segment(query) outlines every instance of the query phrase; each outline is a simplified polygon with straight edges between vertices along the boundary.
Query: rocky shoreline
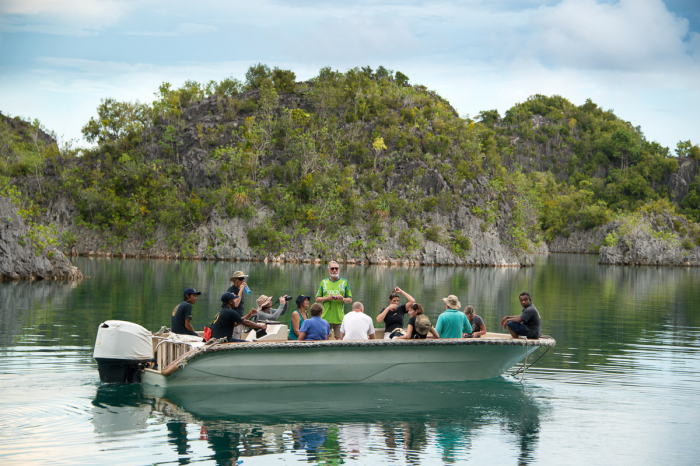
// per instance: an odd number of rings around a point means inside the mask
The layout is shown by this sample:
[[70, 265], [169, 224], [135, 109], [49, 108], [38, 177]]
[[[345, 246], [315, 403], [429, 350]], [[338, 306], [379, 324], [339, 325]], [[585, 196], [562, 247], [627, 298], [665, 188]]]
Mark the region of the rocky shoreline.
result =
[[31, 238], [32, 234], [29, 227], [22, 217], [18, 214], [18, 210], [9, 198], [0, 197], [0, 281], [11, 280], [26, 280], [43, 279], [66, 280], [78, 280], [83, 278], [82, 274], [55, 245], [46, 244], [41, 247], [37, 246]]
[[[534, 264], [532, 254], [519, 254], [506, 243], [507, 222], [498, 222], [482, 231], [482, 220], [470, 216], [465, 207], [449, 217], [433, 213], [431, 222], [457, 228], [471, 239], [471, 247], [464, 255], [457, 255], [443, 243], [422, 239], [421, 244], [409, 252], [399, 244], [398, 234], [388, 235], [378, 248], [364, 248], [365, 244], [375, 239], [363, 228], [353, 232], [339, 233], [329, 240], [320, 235], [317, 239], [312, 231], [300, 239], [294, 247], [285, 248], [284, 252], [277, 254], [261, 254], [250, 245], [247, 236], [248, 228], [264, 221], [269, 213], [261, 210], [257, 218], [247, 221], [240, 218], [223, 218], [213, 215], [208, 222], [193, 231], [194, 241], [188, 245], [189, 252], [185, 254], [174, 252], [165, 228], [159, 227], [148, 237], [133, 234], [124, 239], [118, 239], [109, 232], [90, 229], [73, 222], [74, 214], [72, 205], [63, 199], [51, 205], [45, 215], [44, 221], [56, 227], [58, 236], [72, 238], [71, 242], [63, 248], [71, 256], [242, 261], [259, 262], [320, 263], [331, 259], [348, 264], [469, 266], [510, 267], [530, 266]], [[396, 232], [405, 230], [409, 226], [400, 220], [393, 226]], [[546, 248], [540, 248], [537, 252], [546, 252]], [[388, 224], [384, 230], [391, 230]]]

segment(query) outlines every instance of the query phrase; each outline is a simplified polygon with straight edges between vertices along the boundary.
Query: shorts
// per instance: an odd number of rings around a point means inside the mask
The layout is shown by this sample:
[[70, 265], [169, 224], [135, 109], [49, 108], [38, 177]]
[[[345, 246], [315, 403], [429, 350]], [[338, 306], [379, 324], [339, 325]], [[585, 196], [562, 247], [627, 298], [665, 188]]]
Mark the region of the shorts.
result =
[[506, 324], [515, 334], [521, 336], [525, 336], [529, 339], [536, 339], [540, 337], [537, 335], [533, 332], [529, 331], [527, 327], [523, 324], [511, 321]]

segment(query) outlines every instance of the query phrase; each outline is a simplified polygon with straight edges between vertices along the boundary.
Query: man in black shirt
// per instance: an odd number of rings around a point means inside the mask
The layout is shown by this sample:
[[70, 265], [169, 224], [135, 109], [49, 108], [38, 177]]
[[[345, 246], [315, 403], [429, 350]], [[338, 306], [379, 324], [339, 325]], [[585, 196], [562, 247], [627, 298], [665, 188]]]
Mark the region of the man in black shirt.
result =
[[249, 316], [245, 314], [244, 307], [244, 292], [250, 295], [250, 290], [245, 290], [247, 287], [246, 278], [249, 276], [240, 271], [236, 271], [230, 278], [231, 285], [226, 291], [236, 296], [233, 309], [243, 318], [248, 318]]
[[233, 338], [234, 329], [237, 325], [241, 325], [256, 329], [267, 330], [267, 324], [257, 324], [242, 318], [234, 308], [237, 296], [229, 292], [225, 292], [221, 297], [222, 307], [212, 323], [212, 338], [221, 338], [226, 337], [229, 342], [235, 341], [238, 342], [245, 341]]
[[507, 316], [502, 319], [500, 324], [505, 330], [506, 326], [512, 337], [517, 339], [520, 336], [525, 336], [529, 339], [538, 339], [541, 335], [541, 318], [536, 308], [532, 303], [529, 293], [524, 292], [519, 295], [519, 300], [523, 310], [520, 316]]
[[171, 332], [178, 334], [184, 334], [198, 336], [191, 325], [192, 313], [192, 305], [196, 302], [197, 298], [201, 293], [192, 288], [187, 288], [184, 292], [184, 301], [173, 309], [171, 321]]

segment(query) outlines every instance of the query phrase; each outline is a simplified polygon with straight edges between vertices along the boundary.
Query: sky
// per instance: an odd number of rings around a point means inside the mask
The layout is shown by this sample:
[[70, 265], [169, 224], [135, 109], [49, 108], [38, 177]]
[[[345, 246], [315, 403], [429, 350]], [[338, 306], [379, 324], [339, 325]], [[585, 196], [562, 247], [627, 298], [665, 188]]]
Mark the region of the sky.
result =
[[295, 71], [298, 81], [312, 78], [326, 65], [342, 72], [357, 66], [384, 67], [405, 73], [413, 84], [423, 84], [450, 101], [460, 115], [473, 117], [483, 110], [497, 109], [501, 113], [534, 94], [561, 95], [579, 106], [589, 99], [642, 129], [647, 138], [673, 149], [681, 139], [700, 143], [700, 0], [471, 0], [444, 2], [401, 0], [358, 1], [276, 0], [241, 1], [121, 0], [0, 0], [0, 113], [39, 120], [63, 142], [71, 140], [85, 146], [80, 130], [95, 113], [102, 98], [151, 103], [162, 81], [180, 86], [188, 79], [204, 82], [232, 77], [242, 80], [248, 67], [259, 62]]

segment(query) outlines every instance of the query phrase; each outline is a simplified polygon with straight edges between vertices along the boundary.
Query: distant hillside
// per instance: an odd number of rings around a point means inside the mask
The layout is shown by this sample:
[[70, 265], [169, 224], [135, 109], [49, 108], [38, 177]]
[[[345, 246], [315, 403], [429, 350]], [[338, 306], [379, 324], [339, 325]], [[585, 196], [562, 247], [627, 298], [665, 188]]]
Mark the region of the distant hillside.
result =
[[[325, 260], [331, 257], [350, 262], [486, 265], [522, 265], [531, 263], [531, 253], [548, 250], [546, 241], [607, 224], [617, 216], [629, 214], [653, 202], [672, 213], [682, 210], [694, 221], [700, 211], [700, 197], [696, 177], [700, 150], [689, 142], [679, 145], [679, 158], [671, 157], [669, 150], [644, 139], [642, 131], [589, 101], [579, 107], [558, 96], [535, 96], [509, 110], [503, 118], [495, 111], [483, 111], [476, 120], [460, 119], [448, 102], [423, 86], [409, 84], [405, 74], [384, 69], [357, 68], [342, 73], [323, 68], [314, 80], [298, 83], [292, 71], [251, 66], [243, 83], [233, 78], [204, 84], [188, 81], [179, 90], [164, 82], [152, 105], [104, 100], [82, 132], [96, 147], [79, 153], [64, 148], [51, 154], [37, 150], [43, 164], [40, 170], [22, 168], [22, 159], [3, 156], [1, 163], [4, 184], [22, 187], [45, 221], [56, 225], [64, 248], [76, 253], [262, 260]], [[5, 145], [18, 148], [17, 140]]]

